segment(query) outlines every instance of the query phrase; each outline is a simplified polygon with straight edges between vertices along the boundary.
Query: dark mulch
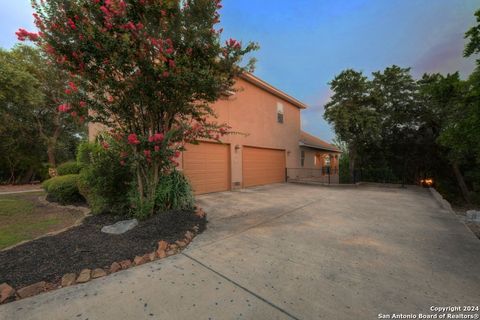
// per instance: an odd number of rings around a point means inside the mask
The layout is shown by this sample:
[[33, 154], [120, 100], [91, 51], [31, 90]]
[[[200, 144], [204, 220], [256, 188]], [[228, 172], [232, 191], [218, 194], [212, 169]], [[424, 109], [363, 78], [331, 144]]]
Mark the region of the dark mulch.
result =
[[57, 235], [46, 237], [32, 241], [6, 251], [0, 251], [0, 283], [7, 283], [17, 288], [32, 284], [43, 280], [54, 283], [58, 281], [64, 274], [73, 272], [78, 273], [83, 269], [88, 268], [92, 269], [109, 267], [115, 261], [121, 261], [127, 259], [132, 259], [137, 255], [142, 255], [154, 251], [159, 240], [173, 242], [184, 238], [184, 233], [198, 224], [200, 233], [205, 229], [207, 219], [197, 217], [192, 211], [172, 211], [159, 214], [145, 221], [141, 221], [137, 227], [121, 235], [109, 235], [100, 231], [103, 226], [111, 224], [123, 218], [107, 215], [92, 216], [85, 219], [83, 224]]

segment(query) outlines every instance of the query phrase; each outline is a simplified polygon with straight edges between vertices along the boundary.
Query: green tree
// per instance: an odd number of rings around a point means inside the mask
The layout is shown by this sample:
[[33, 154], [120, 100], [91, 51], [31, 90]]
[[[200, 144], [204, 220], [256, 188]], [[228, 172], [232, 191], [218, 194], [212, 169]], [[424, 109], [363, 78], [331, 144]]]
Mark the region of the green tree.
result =
[[35, 172], [40, 170], [45, 159], [53, 168], [56, 164], [56, 159], [72, 158], [78, 141], [82, 136], [82, 129], [63, 113], [57, 110], [58, 98], [64, 96], [64, 84], [59, 84], [57, 80], [62, 73], [53, 66], [33, 47], [19, 45], [8, 51], [0, 50], [0, 108], [1, 118], [0, 132], [1, 140], [0, 144], [2, 168], [9, 168], [8, 182], [28, 182]]
[[375, 109], [370, 95], [371, 87], [367, 78], [360, 72], [350, 69], [341, 72], [329, 83], [333, 94], [330, 101], [325, 106], [324, 118], [333, 126], [338, 138], [346, 143], [348, 147], [349, 166], [351, 181], [355, 181], [355, 169], [356, 161], [360, 154], [363, 147], [379, 139], [379, 115]]
[[480, 10], [479, 10], [475, 12], [475, 13], [477, 24], [478, 25], [474, 26], [467, 31], [465, 35], [465, 38], [469, 40], [465, 47], [464, 54], [465, 57], [470, 57], [471, 55], [480, 53]]
[[395, 65], [386, 68], [383, 72], [378, 71], [373, 73], [372, 86], [372, 97], [374, 100], [377, 111], [381, 116], [381, 137], [380, 148], [376, 154], [376, 158], [383, 157], [388, 167], [393, 170], [394, 175], [402, 178], [403, 183], [407, 182], [407, 176], [412, 176], [408, 172], [414, 159], [412, 152], [412, 146], [414, 146], [416, 141], [416, 135], [419, 125], [419, 106], [417, 102], [417, 85], [410, 73], [410, 68], [402, 68]]
[[152, 0], [148, 1], [120, 0], [99, 1], [85, 0], [51, 0], [47, 2], [33, 0], [36, 23], [41, 32], [37, 34], [22, 30], [17, 31], [19, 38], [36, 41], [58, 66], [70, 74], [64, 81], [69, 86], [70, 96], [61, 109], [70, 112], [74, 109], [77, 115], [87, 116], [88, 107], [90, 120], [114, 128], [116, 143], [119, 147], [119, 161], [126, 161], [133, 166], [136, 176], [137, 192], [141, 209], [155, 212], [155, 193], [160, 177], [175, 169], [176, 159], [187, 143], [194, 143], [199, 139], [219, 140], [230, 129], [225, 124], [217, 123], [210, 105], [233, 88], [236, 76], [253, 67], [253, 59], [242, 65], [243, 57], [257, 47], [253, 42], [244, 46], [233, 38], [222, 44], [220, 40], [221, 29], [216, 29], [220, 17], [218, 11], [221, 7], [220, 0]]

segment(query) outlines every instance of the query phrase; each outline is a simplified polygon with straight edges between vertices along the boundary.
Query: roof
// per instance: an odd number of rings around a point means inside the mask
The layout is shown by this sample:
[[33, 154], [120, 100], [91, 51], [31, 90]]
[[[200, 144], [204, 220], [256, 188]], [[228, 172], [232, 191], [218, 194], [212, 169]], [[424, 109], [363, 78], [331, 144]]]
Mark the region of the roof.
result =
[[246, 72], [241, 75], [240, 78], [278, 97], [292, 104], [300, 109], [306, 109], [307, 105], [289, 95], [282, 91], [272, 86], [266, 82], [257, 77], [250, 73]]
[[302, 146], [316, 149], [330, 151], [334, 152], [341, 153], [341, 150], [335, 146], [324, 141], [314, 136], [303, 131], [301, 131], [300, 136], [300, 143], [299, 141], [300, 146]]

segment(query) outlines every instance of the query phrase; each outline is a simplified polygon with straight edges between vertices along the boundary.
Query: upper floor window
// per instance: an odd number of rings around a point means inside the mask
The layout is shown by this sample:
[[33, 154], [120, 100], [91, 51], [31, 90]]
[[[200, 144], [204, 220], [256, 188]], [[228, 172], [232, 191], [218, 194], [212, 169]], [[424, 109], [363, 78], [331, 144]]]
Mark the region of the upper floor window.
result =
[[284, 123], [284, 108], [282, 103], [277, 102], [277, 122], [280, 123]]
[[304, 167], [305, 159], [305, 151], [301, 151], [301, 167]]

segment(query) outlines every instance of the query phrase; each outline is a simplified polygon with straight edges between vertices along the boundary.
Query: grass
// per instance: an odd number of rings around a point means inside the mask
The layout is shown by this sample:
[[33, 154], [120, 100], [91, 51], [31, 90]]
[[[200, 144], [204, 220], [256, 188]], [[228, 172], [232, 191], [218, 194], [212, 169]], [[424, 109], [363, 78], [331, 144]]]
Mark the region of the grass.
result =
[[43, 194], [37, 192], [35, 193], [28, 193], [0, 196], [0, 250], [25, 240], [33, 239], [46, 233], [64, 228], [72, 224], [82, 215], [77, 211], [65, 209], [59, 209], [53, 206], [44, 206], [37, 198]]

